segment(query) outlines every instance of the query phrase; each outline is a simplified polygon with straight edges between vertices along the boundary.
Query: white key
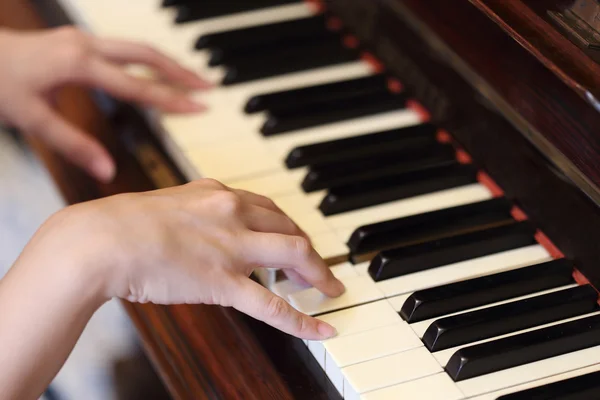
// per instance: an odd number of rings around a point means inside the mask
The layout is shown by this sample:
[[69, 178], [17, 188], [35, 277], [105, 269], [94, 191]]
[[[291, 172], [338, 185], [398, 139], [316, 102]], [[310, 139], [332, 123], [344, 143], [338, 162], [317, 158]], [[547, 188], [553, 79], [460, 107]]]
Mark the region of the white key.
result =
[[310, 237], [312, 237], [327, 233], [334, 233], [327, 224], [320, 211], [313, 205], [313, 201], [308, 201], [303, 195], [297, 194], [299, 195], [288, 195], [274, 198], [273, 200], [281, 210], [285, 213]]
[[354, 228], [367, 224], [375, 223], [391, 219], [405, 217], [451, 207], [468, 204], [490, 199], [492, 195], [488, 189], [477, 183], [478, 184], [467, 185], [386, 203], [366, 208], [343, 213], [327, 217], [327, 223], [336, 230]]
[[358, 274], [362, 276], [368, 276], [368, 269], [370, 265], [370, 263], [368, 260], [367, 262], [363, 262], [355, 265], [355, 268]]
[[374, 391], [363, 394], [360, 398], [362, 400], [393, 400], [404, 399], [433, 400], [459, 400], [464, 398], [464, 396], [449, 376], [444, 372], [433, 375]]
[[453, 354], [462, 348], [496, 340], [507, 337], [516, 335], [535, 330], [541, 329], [547, 327], [556, 325], [567, 322], [600, 314], [600, 312], [595, 312], [566, 319], [549, 323], [526, 329], [490, 338], [451, 348], [439, 351], [434, 353], [435, 358], [442, 366], [446, 366]]
[[295, 307], [299, 311], [309, 315], [315, 315], [358, 305], [382, 299], [384, 294], [376, 288], [377, 286], [370, 277], [359, 276], [341, 279], [347, 290], [340, 296], [336, 298], [328, 297], [315, 288], [310, 288], [296, 293], [289, 296], [290, 304]]
[[[377, 301], [375, 302], [319, 316], [318, 319], [330, 324], [336, 329], [338, 333], [337, 338], [394, 324], [403, 322], [401, 318], [392, 308], [387, 301]], [[308, 341], [308, 348], [325, 371], [325, 354], [324, 341]]]
[[600, 346], [595, 346], [590, 348], [569, 353], [543, 360], [496, 372], [478, 377], [465, 380], [456, 383], [459, 389], [468, 397], [477, 396], [488, 392], [492, 392], [559, 374], [600, 363]]
[[[287, 279], [273, 283], [269, 289], [274, 293], [289, 302], [289, 295], [306, 290], [306, 286], [294, 282]], [[344, 263], [330, 268], [330, 269], [335, 277], [342, 280], [358, 276], [352, 265], [348, 263]]]
[[513, 298], [506, 300], [488, 304], [481, 306], [461, 311], [448, 314], [411, 324], [411, 326], [415, 333], [421, 338], [422, 338], [426, 331], [432, 323], [439, 319], [455, 315], [462, 314], [482, 309], [487, 308], [493, 307], [499, 305], [517, 301], [550, 293], [578, 286], [577, 284], [572, 284], [542, 291]]
[[307, 172], [307, 168], [301, 168], [289, 171], [282, 170], [275, 173], [248, 179], [230, 182], [228, 186], [236, 189], [240, 189], [263, 195], [267, 197], [272, 198], [284, 195], [295, 194], [301, 194], [301, 183]]
[[332, 233], [325, 233], [310, 237], [311, 240], [315, 249], [320, 256], [325, 259], [336, 257], [348, 254], [349, 250], [347, 246], [340, 240], [338, 236]]
[[399, 353], [343, 368], [342, 371], [345, 377], [344, 384], [344, 396], [352, 398], [354, 396], [401, 383], [436, 374], [444, 371], [425, 347], [420, 347]]
[[501, 396], [526, 390], [528, 389], [542, 386], [556, 382], [565, 380], [590, 373], [600, 371], [600, 359], [595, 360], [597, 364], [567, 372], [541, 379], [532, 381], [522, 384], [490, 393], [475, 397], [473, 400], [496, 400]]
[[540, 245], [533, 245], [456, 263], [377, 282], [378, 287], [385, 293], [387, 298], [401, 294], [411, 293], [418, 290], [464, 280], [518, 268], [542, 262], [551, 260], [550, 254]]
[[406, 322], [400, 322], [389, 326], [379, 328], [356, 334], [333, 338], [324, 342], [324, 346], [326, 351], [326, 372], [334, 386], [342, 393], [344, 376], [343, 377], [342, 368], [352, 365], [423, 346], [423, 344], [412, 331]]
[[[278, 173], [284, 169], [283, 162], [288, 153], [296, 146], [339, 138], [355, 136], [376, 131], [389, 126], [398, 127], [417, 124], [420, 117], [411, 110], [403, 110], [332, 124], [325, 125], [266, 138], [262, 137], [259, 132], [261, 118], [254, 116], [241, 116], [241, 105], [237, 108], [234, 101], [225, 98], [221, 103], [210, 105], [216, 109], [193, 117], [177, 116], [178, 120], [195, 118], [194, 127], [181, 128], [165, 125], [167, 130], [174, 133], [175, 141], [188, 152], [194, 164], [203, 175], [212, 177], [226, 182], [239, 180], [243, 178]], [[222, 92], [214, 95], [225, 96]]]

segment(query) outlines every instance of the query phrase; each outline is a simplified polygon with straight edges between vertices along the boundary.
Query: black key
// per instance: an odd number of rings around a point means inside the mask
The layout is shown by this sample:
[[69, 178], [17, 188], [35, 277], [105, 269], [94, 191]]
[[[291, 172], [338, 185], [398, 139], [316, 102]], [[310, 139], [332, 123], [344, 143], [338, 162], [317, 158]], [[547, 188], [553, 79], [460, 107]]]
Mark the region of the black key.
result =
[[472, 311], [439, 319], [433, 322], [426, 331], [423, 337], [423, 342], [430, 351], [434, 352], [465, 344], [514, 332], [596, 311], [599, 307], [597, 302], [598, 294], [590, 285], [584, 285], [555, 292]]
[[162, 3], [162, 7], [168, 7], [181, 5], [185, 4], [191, 0], [163, 0]]
[[315, 104], [327, 104], [334, 101], [359, 97], [370, 94], [388, 92], [387, 79], [389, 78], [383, 74], [376, 74], [376, 75], [338, 82], [331, 83], [253, 96], [247, 103], [245, 107], [245, 113], [252, 113], [269, 110], [276, 113], [280, 113], [285, 111], [302, 109]]
[[368, 182], [347, 185], [330, 190], [319, 206], [322, 213], [327, 216], [393, 201], [407, 198], [477, 182], [476, 171], [471, 165], [461, 165], [457, 163], [451, 167], [433, 168], [379, 179]]
[[212, 47], [210, 50], [210, 56], [207, 64], [212, 67], [220, 66], [230, 64], [235, 64], [245, 59], [259, 58], [265, 55], [278, 53], [288, 48], [319, 43], [334, 39], [339, 40], [339, 35], [335, 32], [329, 31], [323, 25], [322, 29], [310, 31], [296, 37], [282, 37], [272, 32], [271, 39], [260, 42], [244, 44], [232, 44]]
[[348, 242], [351, 259], [358, 258], [362, 255], [395, 247], [418, 243], [470, 231], [498, 225], [502, 225], [514, 221], [510, 213], [512, 205], [505, 197], [488, 200], [434, 211], [363, 226], [356, 229], [352, 234]]
[[230, 85], [279, 75], [348, 62], [359, 60], [358, 51], [345, 48], [338, 37], [326, 41], [285, 48], [277, 52], [261, 55], [260, 57], [244, 58], [235, 63], [227, 64], [225, 68], [226, 72], [222, 82], [223, 85]]
[[538, 400], [579, 400], [600, 399], [600, 370], [583, 375], [570, 378], [540, 386], [509, 394], [498, 397], [497, 400], [529, 400], [533, 399]]
[[302, 187], [306, 193], [324, 189], [329, 189], [349, 184], [355, 184], [369, 180], [437, 167], [451, 166], [456, 163], [456, 152], [451, 145], [436, 144], [427, 148], [413, 149], [409, 152], [400, 152], [386, 157], [378, 155], [360, 159], [356, 159], [333, 164], [311, 166], [302, 183]]
[[398, 152], [406, 152], [438, 143], [436, 137], [437, 128], [431, 124], [421, 124], [409, 127], [374, 133], [302, 146], [294, 148], [288, 155], [285, 160], [287, 168], [295, 168], [309, 165], [333, 163], [367, 156], [386, 154], [394, 154]]
[[196, 49], [220, 48], [229, 51], [233, 49], [240, 49], [259, 46], [262, 44], [284, 43], [301, 39], [313, 39], [319, 37], [328, 32], [326, 25], [326, 20], [324, 15], [318, 15], [305, 18], [262, 25], [202, 35], [197, 40], [195, 46]]
[[573, 275], [573, 268], [570, 262], [564, 259], [559, 259], [527, 267], [441, 286], [415, 292], [405, 301], [400, 312], [401, 317], [409, 323], [417, 322], [504, 300], [574, 283]]
[[526, 221], [517, 223], [440, 239], [419, 244], [382, 251], [374, 258], [369, 267], [369, 274], [376, 282], [412, 273], [430, 269], [484, 256], [536, 244], [534, 236], [536, 230]]
[[446, 367], [446, 371], [454, 381], [459, 381], [521, 365], [580, 350], [600, 345], [600, 315], [596, 315], [504, 338], [463, 348], [452, 355]]
[[177, 23], [183, 23], [222, 16], [255, 10], [282, 5], [302, 2], [302, 0], [261, 0], [239, 1], [213, 0], [187, 2], [179, 7], [175, 21]]
[[393, 93], [386, 90], [379, 93], [375, 93], [363, 96], [337, 100], [329, 103], [315, 103], [302, 108], [278, 112], [270, 111], [267, 119], [261, 129], [261, 133], [265, 136], [270, 136], [300, 129], [381, 113], [406, 108], [406, 95], [401, 93]]

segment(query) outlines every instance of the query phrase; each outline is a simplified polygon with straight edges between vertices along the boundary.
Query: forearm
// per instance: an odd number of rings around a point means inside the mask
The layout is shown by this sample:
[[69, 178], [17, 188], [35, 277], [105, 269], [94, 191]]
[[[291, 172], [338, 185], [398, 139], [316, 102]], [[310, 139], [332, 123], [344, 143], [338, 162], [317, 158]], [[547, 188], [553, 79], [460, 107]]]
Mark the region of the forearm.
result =
[[40, 248], [46, 245], [34, 239], [10, 271], [0, 282], [0, 364], [2, 368], [0, 375], [0, 399], [36, 399], [45, 389], [59, 370], [68, 356], [89, 319], [104, 301], [102, 289], [102, 280], [95, 277], [92, 269], [86, 269], [79, 257], [75, 248], [70, 254], [59, 254], [64, 248], [57, 249], [57, 253], [53, 253], [47, 248]]

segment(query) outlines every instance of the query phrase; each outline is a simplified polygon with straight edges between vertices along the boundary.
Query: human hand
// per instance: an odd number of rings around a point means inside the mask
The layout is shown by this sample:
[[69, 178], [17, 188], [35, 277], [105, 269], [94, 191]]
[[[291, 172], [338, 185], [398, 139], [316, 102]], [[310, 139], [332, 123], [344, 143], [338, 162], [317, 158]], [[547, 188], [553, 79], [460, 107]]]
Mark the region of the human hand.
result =
[[[42, 32], [19, 33], [7, 30], [0, 30], [0, 53], [2, 60], [0, 64], [0, 120], [19, 128], [26, 134], [39, 138], [48, 146], [101, 181], [110, 181], [115, 173], [114, 161], [100, 143], [60, 117], [52, 108], [52, 96], [57, 89], [68, 84], [78, 84], [101, 89], [118, 98], [159, 108], [167, 112], [193, 112], [202, 110], [203, 106], [195, 103], [187, 97], [186, 90], [208, 88], [208, 84], [192, 72], [185, 69], [166, 56], [147, 46], [134, 43], [98, 38], [69, 27], [65, 27]], [[123, 67], [128, 64], [139, 64], [151, 68], [161, 79], [141, 79], [128, 74]]]
[[[93, 271], [94, 281], [103, 280], [102, 291], [105, 298], [119, 297], [134, 302], [165, 304], [198, 303], [230, 306], [292, 335], [313, 340], [334, 336], [335, 331], [330, 325], [298, 312], [285, 301], [249, 278], [254, 268], [269, 267], [292, 271], [327, 295], [334, 297], [343, 294], [344, 288], [312, 247], [301, 230], [267, 198], [248, 192], [230, 189], [216, 181], [204, 179], [183, 186], [146, 193], [120, 195], [68, 208], [55, 216], [42, 228], [33, 242], [38, 254], [70, 254], [74, 262], [55, 261], [64, 264], [73, 264], [77, 270]], [[84, 285], [87, 290], [96, 285]], [[69, 270], [68, 276], [78, 275]]]

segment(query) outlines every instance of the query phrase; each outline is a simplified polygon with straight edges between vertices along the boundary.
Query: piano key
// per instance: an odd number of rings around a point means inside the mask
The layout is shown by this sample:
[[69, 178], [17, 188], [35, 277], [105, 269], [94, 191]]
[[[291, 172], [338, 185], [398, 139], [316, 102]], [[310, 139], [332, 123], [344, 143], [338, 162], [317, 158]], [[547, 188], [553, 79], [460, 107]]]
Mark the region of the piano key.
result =
[[534, 235], [536, 230], [526, 221], [454, 236], [380, 252], [373, 260], [369, 268], [369, 274], [376, 282], [441, 266], [477, 258], [492, 254], [532, 245], [536, 243]]
[[496, 198], [480, 202], [448, 208], [403, 218], [399, 218], [378, 223], [363, 226], [353, 231], [347, 243], [353, 257], [379, 250], [383, 250], [397, 245], [417, 243], [485, 226], [501, 225], [513, 220], [510, 211], [512, 207], [510, 202], [504, 198]]
[[404, 320], [413, 323], [472, 308], [505, 300], [523, 295], [569, 284], [574, 282], [572, 277], [573, 269], [570, 263], [564, 259], [559, 259], [523, 268], [441, 286], [433, 287], [413, 293], [402, 306], [400, 313]]
[[296, 130], [375, 114], [406, 108], [406, 96], [401, 93], [381, 92], [366, 95], [347, 98], [329, 102], [320, 102], [298, 109], [281, 111], [269, 110], [267, 119], [261, 129], [261, 133], [265, 136], [270, 136]]
[[226, 65], [234, 65], [239, 64], [245, 60], [263, 57], [269, 57], [283, 50], [291, 47], [304, 46], [313, 43], [325, 42], [331, 40], [339, 40], [339, 35], [335, 32], [327, 30], [324, 24], [319, 31], [309, 32], [305, 32], [306, 35], [299, 35], [296, 37], [289, 37], [285, 38], [277, 36], [276, 32], [273, 32], [270, 40], [255, 43], [239, 44], [240, 45], [231, 44], [227, 46], [214, 46], [209, 49], [210, 56], [207, 63], [208, 67], [216, 67]]
[[302, 0], [256, 0], [245, 2], [231, 2], [219, 0], [199, 3], [188, 2], [179, 6], [177, 11], [175, 23], [184, 23], [199, 20], [213, 18], [223, 16], [230, 14], [236, 14], [253, 10], [271, 7], [279, 5], [299, 3]]
[[[515, 386], [484, 394], [473, 398], [473, 400], [518, 400], [520, 392], [529, 389], [564, 381], [591, 373], [596, 373], [600, 372], [600, 363], [597, 364], [554, 375], [539, 379]], [[599, 397], [597, 396], [587, 396], [585, 399]], [[514, 394], [517, 396], [512, 398], [510, 394]], [[528, 399], [534, 397], [525, 397]], [[545, 399], [544, 397], [539, 399]]]
[[285, 48], [271, 54], [262, 54], [255, 58], [251, 57], [237, 59], [225, 65], [226, 73], [222, 81], [222, 85], [232, 85], [259, 79], [327, 66], [359, 60], [358, 54], [355, 50], [346, 48], [341, 45], [341, 39], [335, 37], [328, 40]]
[[519, 385], [586, 367], [600, 363], [600, 346], [594, 346], [581, 350], [568, 352], [564, 354], [545, 359], [496, 372], [457, 382], [455, 383], [461, 391], [469, 398]]
[[534, 245], [498, 253], [443, 266], [382, 281], [377, 283], [378, 288], [383, 291], [386, 297], [391, 297], [445, 284], [451, 283], [524, 267], [530, 265], [551, 260], [550, 254], [540, 245]]
[[302, 188], [307, 192], [337, 187], [383, 177], [408, 173], [420, 170], [455, 165], [456, 161], [455, 151], [452, 146], [435, 145], [427, 148], [413, 149], [409, 154], [403, 153], [387, 156], [377, 155], [366, 158], [355, 159], [331, 164], [311, 166], [302, 182]]
[[[529, 294], [510, 299], [488, 304], [470, 309], [446, 315], [443, 317], [447, 317], [461, 314], [465, 312], [471, 312], [508, 303], [513, 301], [517, 301], [551, 293], [562, 290], [573, 288], [579, 286], [574, 283], [572, 284], [563, 286]], [[432, 318], [426, 320], [410, 324], [411, 327], [416, 334], [422, 339], [427, 330], [438, 318]], [[487, 338], [479, 341], [480, 342], [487, 340]], [[460, 345], [455, 348], [458, 349]], [[446, 350], [439, 350], [442, 352]]]
[[[225, 142], [253, 137], [259, 138], [258, 132], [265, 119], [263, 114], [249, 116], [240, 111], [247, 98], [258, 92], [280, 89], [293, 88], [367, 75], [372, 74], [372, 68], [365, 62], [360, 61], [332, 66], [275, 77], [210, 91], [199, 95], [199, 99], [210, 109], [204, 113], [184, 115], [178, 114], [166, 114], [161, 117], [161, 121], [165, 128], [182, 149], [189, 152], [203, 148], [206, 143]], [[412, 118], [400, 126], [410, 125], [419, 122], [419, 117], [414, 113], [410, 113]], [[220, 130], [215, 134], [215, 127], [226, 125], [229, 128]], [[402, 122], [407, 120], [406, 115]]]
[[326, 164], [340, 162], [352, 159], [377, 155], [394, 154], [398, 152], [408, 153], [412, 150], [437, 144], [435, 126], [428, 124], [420, 124], [415, 126], [373, 133], [347, 138], [328, 141], [297, 147], [291, 150], [285, 159], [286, 166], [291, 169], [311, 165]]
[[334, 311], [382, 299], [384, 296], [378, 289], [375, 283], [367, 276], [358, 276], [340, 280], [344, 283], [346, 290], [342, 295], [336, 298], [328, 297], [315, 288], [310, 288], [293, 294], [289, 296], [289, 301], [291, 305], [299, 311], [309, 315], [317, 315]]
[[457, 163], [455, 165], [410, 172], [359, 183], [333, 188], [328, 193], [319, 206], [322, 213], [327, 216], [359, 209], [393, 201], [461, 186], [476, 183], [476, 170], [469, 165], [461, 165]]
[[[267, 286], [272, 292], [289, 302], [288, 296], [295, 293], [308, 289], [310, 286], [300, 284], [288, 279], [276, 280], [271, 286]], [[351, 264], [347, 263], [337, 265], [333, 266], [330, 269], [334, 276], [339, 279], [346, 279], [356, 277], [359, 275]]]
[[478, 183], [439, 191], [370, 207], [353, 211], [332, 215], [326, 218], [328, 225], [337, 231], [340, 230], [355, 229], [366, 224], [381, 222], [389, 219], [400, 218], [466, 204], [470, 204], [476, 202], [490, 199], [492, 196], [491, 192], [484, 186]]
[[564, 319], [592, 312], [598, 309], [597, 299], [599, 294], [589, 285], [585, 285], [562, 290], [537, 296], [480, 309], [442, 318], [431, 324], [423, 336], [423, 341], [428, 349], [433, 352], [525, 329], [550, 322]]
[[399, 353], [343, 368], [342, 371], [345, 377], [344, 384], [344, 398], [360, 398], [356, 395], [410, 381], [439, 373], [442, 369], [433, 356], [423, 347], [420, 347]]
[[446, 370], [453, 380], [459, 381], [555, 356], [600, 345], [600, 314], [590, 317], [584, 318], [488, 342], [463, 348], [453, 355], [446, 366]]
[[520, 392], [502, 396], [497, 400], [521, 400], [534, 398], [541, 400], [547, 399], [566, 400], [586, 400], [600, 397], [600, 370], [583, 375], [557, 382], [552, 383], [539, 387], [533, 388]]
[[361, 97], [368, 94], [387, 92], [388, 90], [386, 75], [379, 73], [371, 76], [339, 81], [289, 90], [280, 91], [256, 95], [249, 99], [244, 108], [246, 113], [253, 113], [261, 111], [275, 111], [280, 112], [286, 110], [298, 109], [317, 104], [329, 103], [335, 101], [356, 97]]
[[360, 396], [360, 400], [387, 400], [408, 399], [431, 400], [437, 400], [441, 399], [448, 400], [459, 400], [464, 398], [464, 396], [453, 381], [444, 373], [438, 373], [433, 375], [377, 390], [365, 393]]
[[423, 344], [406, 323], [395, 323], [395, 324], [351, 335], [333, 338], [324, 342], [326, 354], [326, 359], [325, 363], [327, 375], [338, 391], [343, 392], [343, 386], [344, 376], [342, 372], [342, 368], [352, 365], [386, 356], [422, 346]]
[[218, 47], [230, 49], [233, 48], [253, 45], [257, 43], [262, 43], [275, 40], [279, 41], [302, 37], [303, 38], [312, 37], [326, 31], [326, 20], [324, 14], [278, 22], [214, 33], [209, 33], [201, 35], [197, 40], [194, 47], [199, 50]]
[[421, 123], [421, 117], [418, 113], [411, 109], [402, 109], [369, 116], [352, 119], [310, 128], [303, 129], [281, 135], [270, 136], [265, 141], [274, 155], [283, 161], [292, 149], [299, 146], [313, 144], [338, 139], [354, 137], [381, 130], [396, 129], [416, 125]]
[[[387, 301], [383, 300], [341, 310], [326, 314], [320, 315], [318, 319], [330, 324], [338, 331], [337, 338], [386, 326], [402, 322], [400, 317]], [[324, 345], [325, 341], [308, 341], [308, 347], [312, 354], [325, 371], [325, 365], [326, 353]]]

